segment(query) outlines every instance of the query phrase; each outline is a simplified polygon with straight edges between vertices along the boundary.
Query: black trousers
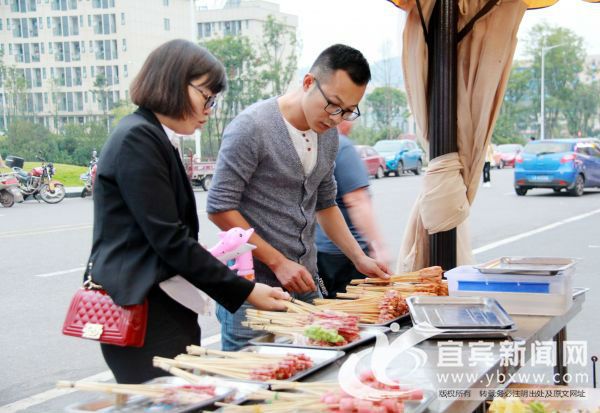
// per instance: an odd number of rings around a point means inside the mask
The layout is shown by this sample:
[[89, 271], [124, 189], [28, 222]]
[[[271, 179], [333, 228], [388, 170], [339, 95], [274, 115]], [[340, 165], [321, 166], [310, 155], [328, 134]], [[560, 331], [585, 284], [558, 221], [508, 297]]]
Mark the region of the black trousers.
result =
[[484, 164], [483, 171], [483, 182], [485, 183], [490, 182], [490, 169], [491, 163], [486, 161]]
[[152, 357], [157, 356], [172, 358], [182, 353], [186, 353], [186, 346], [193, 344], [200, 345], [200, 328], [197, 321], [197, 314], [178, 303], [165, 294], [157, 285], [151, 291], [148, 296], [148, 322], [144, 346], [139, 348], [101, 344], [102, 352], [105, 360], [115, 377], [117, 383], [139, 384], [157, 377], [169, 375], [166, 371], [152, 367]]
[[[327, 294], [323, 291], [324, 298], [334, 298], [338, 292], [346, 292], [346, 287], [352, 279], [366, 278], [365, 276], [356, 269], [351, 260], [342, 254], [330, 254], [318, 252], [317, 259], [318, 272], [327, 290]], [[369, 252], [365, 249], [365, 253]]]

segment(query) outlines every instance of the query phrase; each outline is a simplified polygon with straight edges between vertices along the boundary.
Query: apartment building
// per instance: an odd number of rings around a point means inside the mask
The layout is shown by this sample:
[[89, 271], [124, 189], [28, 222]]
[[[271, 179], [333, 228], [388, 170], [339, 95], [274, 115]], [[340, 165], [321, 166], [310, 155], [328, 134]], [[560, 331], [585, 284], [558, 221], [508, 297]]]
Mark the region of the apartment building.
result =
[[[25, 107], [21, 114], [55, 131], [66, 123], [82, 123], [103, 118], [117, 102], [129, 98], [129, 85], [150, 51], [166, 41], [176, 38], [192, 39], [195, 29], [193, 17], [194, 0], [0, 0], [0, 48], [5, 66], [16, 68], [17, 73], [26, 80]], [[0, 87], [0, 129], [4, 130], [7, 114], [14, 110], [11, 106], [12, 93], [5, 80]], [[98, 87], [97, 82], [103, 79], [104, 86]]]
[[208, 9], [197, 6], [196, 17], [197, 26], [196, 31], [198, 40], [203, 41], [228, 35], [242, 35], [248, 37], [253, 44], [259, 44], [262, 39], [264, 25], [269, 15], [273, 16], [277, 21], [286, 25], [291, 31], [296, 32], [298, 25], [298, 17], [294, 15], [281, 12], [279, 4], [261, 0], [227, 0], [222, 8], [216, 8]]

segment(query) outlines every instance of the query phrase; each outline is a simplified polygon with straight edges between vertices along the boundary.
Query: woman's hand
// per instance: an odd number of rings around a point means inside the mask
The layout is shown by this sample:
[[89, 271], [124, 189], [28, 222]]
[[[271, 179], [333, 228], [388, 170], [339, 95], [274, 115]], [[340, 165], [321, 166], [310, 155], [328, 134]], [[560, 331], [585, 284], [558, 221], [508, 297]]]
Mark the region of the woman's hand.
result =
[[286, 306], [284, 305], [283, 300], [290, 300], [290, 295], [278, 287], [273, 287], [260, 283], [256, 283], [252, 291], [248, 297], [247, 302], [257, 308], [262, 310], [275, 311], [282, 311], [286, 310]]

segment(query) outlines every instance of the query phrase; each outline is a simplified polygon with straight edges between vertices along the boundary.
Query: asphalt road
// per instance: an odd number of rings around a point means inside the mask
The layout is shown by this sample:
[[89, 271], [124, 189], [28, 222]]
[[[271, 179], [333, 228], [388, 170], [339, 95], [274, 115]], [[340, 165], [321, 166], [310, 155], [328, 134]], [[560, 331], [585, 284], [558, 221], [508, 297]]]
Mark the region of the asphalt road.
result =
[[[63, 392], [52, 390], [57, 379], [76, 380], [100, 374], [97, 378], [107, 379], [106, 368], [96, 343], [62, 336], [60, 332], [64, 316], [72, 294], [80, 285], [91, 242], [92, 200], [75, 198], [53, 205], [29, 201], [9, 209], [0, 209], [0, 272], [2, 279], [0, 286], [0, 316], [3, 332], [0, 336], [0, 353], [2, 357], [0, 372], [0, 412], [20, 411], [37, 412], [60, 411], [60, 407], [81, 397], [78, 393], [62, 396]], [[584, 310], [569, 326], [569, 340], [588, 340], [588, 355], [600, 354], [600, 334], [596, 328], [600, 311], [600, 301], [595, 299], [600, 283], [600, 190], [588, 190], [584, 196], [577, 198], [545, 191], [530, 191], [526, 197], [517, 197], [512, 188], [512, 170], [493, 170], [492, 175], [492, 188], [480, 188], [469, 219], [473, 249], [479, 262], [503, 255], [548, 255], [577, 257], [583, 259], [578, 264], [575, 285], [590, 287]], [[397, 254], [409, 214], [420, 187], [422, 177], [408, 175], [371, 181], [371, 188], [379, 222], [393, 258]], [[201, 242], [207, 245], [215, 244], [217, 229], [208, 221], [205, 211], [206, 193], [199, 191], [196, 195], [201, 225]], [[214, 336], [220, 329], [215, 319], [204, 318], [201, 322], [204, 337]]]

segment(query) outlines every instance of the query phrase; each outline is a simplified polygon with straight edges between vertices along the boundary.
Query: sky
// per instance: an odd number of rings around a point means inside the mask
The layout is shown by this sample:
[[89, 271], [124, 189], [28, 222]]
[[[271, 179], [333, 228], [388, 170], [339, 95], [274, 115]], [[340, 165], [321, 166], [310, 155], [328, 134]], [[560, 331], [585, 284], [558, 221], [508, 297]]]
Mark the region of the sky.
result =
[[[384, 0], [268, 0], [280, 4], [281, 11], [299, 16], [298, 36], [302, 43], [302, 49], [298, 67], [308, 67], [319, 53], [329, 45], [340, 42], [360, 49], [370, 62], [401, 54], [399, 42], [404, 21], [404, 12]], [[567, 27], [583, 38], [588, 54], [600, 54], [600, 4], [587, 3], [581, 0], [561, 0], [551, 8], [527, 11], [522, 22], [518, 36], [521, 41], [517, 47], [517, 58], [523, 53], [526, 34], [535, 24], [545, 21], [552, 25]]]

